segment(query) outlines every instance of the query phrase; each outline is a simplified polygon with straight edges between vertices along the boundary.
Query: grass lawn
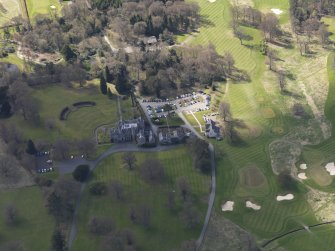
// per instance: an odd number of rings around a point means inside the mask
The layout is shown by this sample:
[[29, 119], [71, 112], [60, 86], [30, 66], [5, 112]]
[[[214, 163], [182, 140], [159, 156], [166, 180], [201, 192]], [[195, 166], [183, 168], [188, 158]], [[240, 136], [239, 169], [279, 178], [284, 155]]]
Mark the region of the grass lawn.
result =
[[279, 241], [279, 244], [286, 247], [284, 248], [288, 251], [302, 250], [307, 251], [323, 250], [326, 251], [332, 251], [335, 244], [334, 227], [332, 226], [321, 226], [314, 228], [310, 229], [310, 232], [304, 231], [299, 232], [290, 236], [284, 238]]
[[24, 63], [24, 61], [16, 56], [16, 54], [9, 54], [8, 57], [2, 58], [0, 58], [0, 62], [13, 64], [17, 65], [20, 70], [23, 70], [25, 68]]
[[[51, 237], [54, 229], [54, 221], [50, 215], [49, 216], [45, 207], [42, 193], [38, 187], [25, 187], [25, 188], [5, 190], [0, 192], [0, 208], [1, 212], [0, 223], [0, 233], [1, 237], [0, 241], [0, 245], [11, 240], [20, 240], [27, 251], [49, 250]], [[17, 207], [19, 214], [19, 221], [16, 226], [9, 227], [4, 223], [3, 210], [6, 204], [12, 204]]]
[[21, 12], [20, 4], [20, 0], [0, 0], [0, 4], [3, 8], [0, 9], [0, 26], [2, 26], [9, 22], [11, 18], [12, 18], [19, 15]]
[[[130, 228], [135, 234], [138, 246], [142, 250], [170, 250], [180, 245], [183, 240], [197, 239], [200, 232], [207, 206], [207, 196], [209, 192], [209, 176], [203, 175], [193, 168], [191, 156], [185, 146], [173, 150], [155, 153], [136, 153], [137, 163], [138, 165], [147, 158], [157, 158], [164, 164], [168, 180], [156, 186], [150, 185], [142, 180], [139, 176], [138, 170], [131, 172], [122, 164], [121, 159], [122, 154], [115, 154], [106, 159], [99, 165], [95, 171], [93, 180], [89, 183], [96, 181], [102, 181], [108, 184], [113, 180], [118, 180], [123, 184], [125, 192], [125, 201], [119, 202], [110, 195], [99, 197], [93, 197], [86, 190], [82, 200], [79, 216], [78, 236], [73, 247], [73, 251], [92, 250], [98, 250], [102, 239], [88, 232], [87, 225], [91, 216], [107, 216], [112, 218], [118, 229]], [[178, 211], [174, 212], [170, 212], [165, 205], [167, 192], [175, 190], [178, 193], [176, 186], [176, 178], [182, 176], [186, 176], [192, 188], [192, 196], [195, 204], [200, 213], [201, 222], [198, 227], [190, 229], [186, 228], [178, 216], [178, 212], [181, 205], [180, 196], [176, 194]], [[133, 206], [138, 208], [142, 205], [149, 205], [152, 209], [152, 224], [147, 230], [140, 226], [132, 224], [129, 218], [129, 209]]]
[[59, 15], [61, 13], [61, 9], [62, 5], [60, 4], [58, 0], [27, 0], [27, 5], [30, 17], [32, 18], [36, 16], [38, 14], [49, 14], [51, 13], [51, 9], [50, 6], [52, 6], [52, 5], [56, 7], [56, 11]]
[[[20, 129], [23, 131], [25, 138], [38, 139], [42, 139], [52, 141], [59, 138], [74, 139], [79, 139], [92, 137], [95, 128], [103, 124], [112, 124], [118, 121], [117, 108], [117, 103], [115, 99], [111, 100], [101, 94], [97, 87], [78, 89], [71, 89], [55, 85], [35, 89], [33, 93], [34, 97], [39, 101], [40, 113], [41, 121], [38, 126], [31, 125], [23, 120], [22, 116], [18, 114], [15, 115], [6, 121], [7, 124], [12, 125], [10, 124], [20, 125]], [[91, 101], [96, 102], [96, 106], [80, 108], [71, 112], [66, 121], [60, 121], [59, 117], [61, 110], [67, 106], [70, 106], [74, 103], [81, 101]], [[45, 123], [49, 120], [54, 121], [56, 128], [50, 131], [46, 129]], [[123, 107], [124, 110], [130, 109], [130, 107]], [[129, 105], [129, 101], [122, 104], [125, 105]]]

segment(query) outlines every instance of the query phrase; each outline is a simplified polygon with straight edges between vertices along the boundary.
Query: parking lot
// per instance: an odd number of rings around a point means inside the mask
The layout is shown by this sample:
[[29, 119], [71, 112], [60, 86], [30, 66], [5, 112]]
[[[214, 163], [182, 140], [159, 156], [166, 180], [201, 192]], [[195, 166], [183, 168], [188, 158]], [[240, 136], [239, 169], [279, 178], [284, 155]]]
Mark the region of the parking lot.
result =
[[201, 111], [205, 111], [210, 109], [210, 105], [211, 97], [201, 91], [197, 91], [199, 92], [195, 92], [181, 95], [174, 98], [166, 99], [145, 99], [139, 100], [143, 110], [151, 120], [162, 118], [166, 118], [168, 116], [173, 116], [178, 113], [184, 112], [188, 113], [189, 112], [193, 112], [193, 113]]
[[37, 165], [36, 169], [37, 173], [45, 173], [54, 171], [53, 162], [50, 158], [50, 152], [38, 152], [36, 155], [36, 167]]

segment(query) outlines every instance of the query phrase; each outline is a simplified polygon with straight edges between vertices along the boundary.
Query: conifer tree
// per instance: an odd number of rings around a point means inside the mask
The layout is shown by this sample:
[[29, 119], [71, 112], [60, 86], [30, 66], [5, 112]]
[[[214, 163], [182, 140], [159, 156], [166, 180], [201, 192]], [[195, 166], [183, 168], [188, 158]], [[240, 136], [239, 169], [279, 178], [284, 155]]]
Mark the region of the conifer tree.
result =
[[27, 153], [31, 155], [35, 155], [37, 152], [37, 150], [32, 140], [30, 138], [27, 143], [26, 153]]
[[100, 79], [100, 89], [102, 94], [106, 95], [107, 93], [107, 84], [105, 79], [103, 75], [104, 74], [101, 74]]

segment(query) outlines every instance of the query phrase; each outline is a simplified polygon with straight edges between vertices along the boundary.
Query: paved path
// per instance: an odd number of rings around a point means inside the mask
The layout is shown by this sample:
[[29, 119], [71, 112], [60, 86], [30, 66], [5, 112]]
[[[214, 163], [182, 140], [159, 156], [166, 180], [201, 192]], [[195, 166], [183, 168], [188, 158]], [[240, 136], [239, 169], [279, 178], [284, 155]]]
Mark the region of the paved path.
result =
[[[216, 173], [215, 158], [215, 154], [214, 147], [210, 142], [209, 144], [210, 155], [211, 161], [211, 191], [209, 196], [208, 205], [207, 211], [204, 223], [199, 237], [196, 242], [196, 246], [197, 246], [196, 250], [200, 250], [202, 243], [203, 245], [203, 240], [205, 236], [208, 227], [214, 204], [216, 193]], [[187, 128], [191, 130], [198, 138], [203, 139], [203, 137], [197, 130], [196, 131], [182, 113], [177, 113], [184, 122]]]
[[113, 46], [109, 39], [107, 35], [104, 35], [104, 39], [106, 42], [110, 47], [113, 53], [117, 53], [118, 51], [118, 49]]

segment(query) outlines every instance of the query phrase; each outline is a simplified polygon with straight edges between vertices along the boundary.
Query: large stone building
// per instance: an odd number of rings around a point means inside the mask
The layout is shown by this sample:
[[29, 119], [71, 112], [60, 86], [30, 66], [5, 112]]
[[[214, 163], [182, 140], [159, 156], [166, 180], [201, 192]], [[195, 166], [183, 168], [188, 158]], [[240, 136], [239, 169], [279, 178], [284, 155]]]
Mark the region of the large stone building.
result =
[[136, 142], [139, 146], [147, 144], [154, 144], [155, 142], [155, 138], [150, 127], [151, 126], [146, 125], [144, 120], [140, 117], [139, 118], [131, 120], [122, 120], [117, 123], [116, 127], [111, 129], [111, 141], [115, 143]]

